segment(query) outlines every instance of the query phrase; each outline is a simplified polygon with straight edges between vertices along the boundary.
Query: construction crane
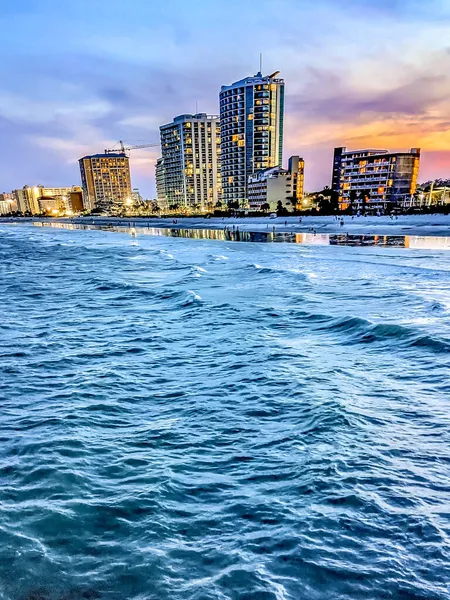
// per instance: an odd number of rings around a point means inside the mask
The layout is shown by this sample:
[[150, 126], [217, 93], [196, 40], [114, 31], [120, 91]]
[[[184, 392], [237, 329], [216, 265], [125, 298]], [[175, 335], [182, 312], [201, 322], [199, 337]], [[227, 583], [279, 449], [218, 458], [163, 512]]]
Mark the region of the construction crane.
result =
[[148, 148], [160, 146], [160, 143], [152, 143], [144, 144], [129, 146], [125, 146], [123, 141], [121, 140], [117, 143], [120, 145], [120, 149], [115, 148], [111, 149], [105, 149], [105, 154], [109, 154], [120, 153], [118, 152], [125, 154], [131, 150]]

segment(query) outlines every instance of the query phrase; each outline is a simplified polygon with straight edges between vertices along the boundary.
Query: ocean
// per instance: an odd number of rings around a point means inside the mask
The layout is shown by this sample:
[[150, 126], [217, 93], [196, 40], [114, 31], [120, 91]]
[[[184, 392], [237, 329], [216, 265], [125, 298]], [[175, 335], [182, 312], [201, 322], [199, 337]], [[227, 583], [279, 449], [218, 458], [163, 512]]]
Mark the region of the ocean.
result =
[[0, 600], [336, 600], [361, 599], [442, 600], [450, 598], [450, 252], [425, 243], [387, 246], [297, 243], [234, 242], [230, 239], [199, 239], [107, 231], [0, 225], [1, 355], [0, 398]]

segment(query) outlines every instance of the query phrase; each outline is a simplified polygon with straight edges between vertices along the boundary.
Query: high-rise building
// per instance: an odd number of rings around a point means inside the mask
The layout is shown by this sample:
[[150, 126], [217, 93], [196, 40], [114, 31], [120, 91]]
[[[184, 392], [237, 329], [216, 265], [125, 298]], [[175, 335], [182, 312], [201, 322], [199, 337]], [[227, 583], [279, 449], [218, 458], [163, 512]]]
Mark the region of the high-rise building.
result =
[[163, 158], [158, 158], [156, 163], [155, 172], [156, 181], [157, 201], [158, 205], [162, 208], [167, 208], [167, 200], [165, 188], [165, 175], [164, 162]]
[[351, 204], [356, 208], [366, 204], [373, 206], [386, 207], [387, 204], [394, 203], [402, 204], [409, 200], [416, 190], [420, 159], [420, 148], [414, 148], [409, 152], [390, 152], [386, 150], [348, 150], [344, 147], [335, 148], [334, 155], [332, 183], [332, 190], [339, 194], [339, 206], [343, 211]]
[[242, 79], [228, 86], [222, 86], [220, 94], [221, 152], [221, 166], [223, 189], [224, 203], [237, 202], [244, 205], [247, 201], [247, 186], [249, 176], [256, 171], [282, 165], [284, 105], [284, 79], [277, 78], [278, 72], [265, 77], [259, 71], [255, 76]]
[[195, 115], [185, 114], [177, 117], [170, 123], [160, 127], [162, 161], [157, 166], [157, 185], [159, 185], [159, 193], [164, 193], [169, 205], [177, 205], [181, 207], [201, 209], [211, 208], [217, 204], [221, 199], [222, 188], [220, 170], [220, 134], [219, 117], [200, 113]]
[[91, 210], [99, 205], [126, 204], [132, 202], [132, 194], [129, 161], [128, 156], [124, 153], [119, 152], [115, 153], [108, 153], [85, 156], [79, 160], [82, 185], [84, 193], [84, 202], [86, 210]]
[[304, 160], [298, 156], [292, 156], [289, 160], [289, 166], [288, 170], [282, 168], [278, 166], [258, 171], [249, 176], [248, 185], [248, 203], [250, 208], [256, 210], [260, 210], [262, 206], [268, 204], [271, 211], [277, 210], [279, 201], [287, 210], [292, 211], [297, 208], [302, 203], [303, 195]]

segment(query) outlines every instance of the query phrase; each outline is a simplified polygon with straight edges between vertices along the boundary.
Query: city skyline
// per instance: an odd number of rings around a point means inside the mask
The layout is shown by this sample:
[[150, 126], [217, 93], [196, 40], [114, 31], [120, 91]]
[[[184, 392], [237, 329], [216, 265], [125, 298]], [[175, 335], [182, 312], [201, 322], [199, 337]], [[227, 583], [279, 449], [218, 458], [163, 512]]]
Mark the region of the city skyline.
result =
[[[160, 125], [171, 121], [177, 114], [201, 112], [218, 114], [220, 87], [259, 71], [259, 51], [264, 53], [263, 73], [279, 70], [286, 84], [284, 157], [301, 153], [307, 164], [305, 189], [313, 190], [330, 184], [333, 149], [338, 146], [388, 148], [394, 151], [419, 146], [423, 149], [420, 181], [450, 175], [450, 109], [446, 100], [450, 89], [449, 65], [450, 54], [445, 41], [450, 29], [450, 7], [443, 1], [416, 2], [380, 1], [370, 8], [358, 0], [349, 0], [344, 6], [333, 0], [260, 2], [258, 15], [250, 5], [237, 2], [195, 3], [197, 11], [176, 0], [157, 6], [136, 0], [131, 9], [117, 0], [91, 7], [87, 18], [85, 0], [68, 0], [62, 9], [55, 0], [22, 0], [2, 9], [4, 61], [0, 67], [3, 83], [0, 99], [0, 139], [7, 148], [0, 171], [0, 186], [6, 190], [40, 183], [54, 186], [79, 184], [78, 159], [84, 155], [97, 153], [123, 139], [129, 143], [158, 141]], [[156, 148], [131, 153], [132, 184], [147, 197], [156, 197], [154, 167], [160, 151]], [[37, 31], [48, 32], [37, 40]]]

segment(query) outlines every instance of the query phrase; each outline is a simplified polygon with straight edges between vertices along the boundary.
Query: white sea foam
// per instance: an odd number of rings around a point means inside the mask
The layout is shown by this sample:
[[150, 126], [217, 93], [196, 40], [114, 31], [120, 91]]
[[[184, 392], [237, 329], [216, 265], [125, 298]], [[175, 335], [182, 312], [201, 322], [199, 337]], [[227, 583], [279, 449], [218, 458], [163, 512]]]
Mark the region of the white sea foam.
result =
[[188, 290], [188, 293], [192, 295], [195, 301], [196, 300], [200, 300], [202, 299], [200, 295], [196, 294], [194, 291], [190, 290]]

